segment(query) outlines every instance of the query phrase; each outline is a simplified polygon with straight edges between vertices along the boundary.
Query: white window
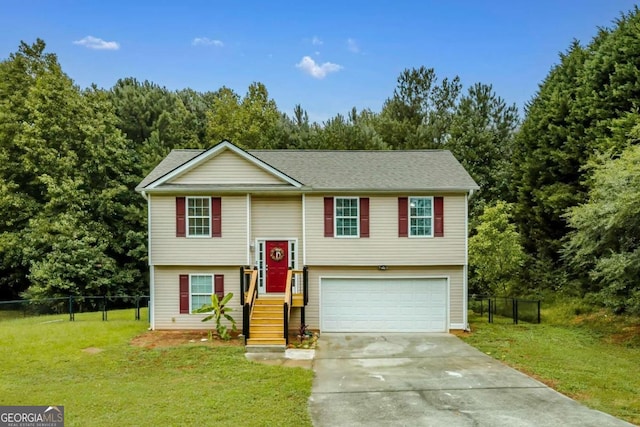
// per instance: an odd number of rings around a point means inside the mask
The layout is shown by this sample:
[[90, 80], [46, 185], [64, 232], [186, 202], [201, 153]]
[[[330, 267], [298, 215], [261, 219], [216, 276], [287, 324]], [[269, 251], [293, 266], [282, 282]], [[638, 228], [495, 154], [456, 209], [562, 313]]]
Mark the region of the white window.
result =
[[[289, 254], [290, 268], [293, 270], [297, 269], [296, 268], [296, 261], [297, 257], [296, 250], [296, 242], [294, 241], [290, 241], [289, 244]], [[297, 275], [293, 275], [292, 278], [292, 285], [295, 291], [296, 292], [300, 292], [302, 291], [297, 289]]]
[[414, 237], [433, 237], [433, 197], [409, 197], [409, 236]]
[[258, 241], [258, 251], [256, 259], [256, 263], [258, 268], [258, 285], [260, 289], [264, 289], [265, 281], [265, 272], [266, 268], [265, 267], [266, 263], [265, 258], [265, 241]]
[[211, 237], [211, 197], [187, 197], [187, 237]]
[[202, 307], [211, 305], [211, 296], [213, 292], [213, 275], [198, 275], [192, 274], [190, 277], [190, 313]]
[[335, 237], [359, 237], [359, 198], [343, 198], [335, 197]]

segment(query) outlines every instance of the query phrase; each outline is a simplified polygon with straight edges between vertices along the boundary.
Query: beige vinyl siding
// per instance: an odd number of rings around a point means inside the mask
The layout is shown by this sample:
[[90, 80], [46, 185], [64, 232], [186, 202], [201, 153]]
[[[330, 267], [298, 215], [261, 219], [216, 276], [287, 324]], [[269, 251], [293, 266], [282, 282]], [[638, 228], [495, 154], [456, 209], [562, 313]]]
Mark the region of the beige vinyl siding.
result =
[[302, 200], [300, 196], [295, 197], [251, 197], [251, 240], [260, 239], [298, 239], [298, 244], [302, 246]]
[[306, 196], [307, 264], [313, 265], [463, 265], [465, 261], [465, 195], [444, 195], [444, 237], [433, 238], [411, 237], [413, 238], [398, 237], [398, 196], [370, 196], [370, 238], [354, 238], [324, 237], [324, 197], [314, 196]]
[[[200, 321], [207, 314], [181, 314], [179, 296], [179, 274], [220, 274], [224, 275], [225, 294], [232, 292], [234, 296], [228, 305], [234, 310], [231, 314], [237, 324], [238, 329], [242, 331], [242, 312], [239, 294], [240, 289], [239, 276], [239, 267], [210, 267], [176, 266], [165, 267], [156, 266], [154, 272], [155, 288], [154, 313], [155, 329], [216, 329], [213, 321], [204, 322]], [[231, 325], [227, 322], [227, 327]]]
[[[449, 305], [448, 309], [450, 325], [461, 325], [465, 322], [464, 313], [464, 284], [463, 279], [464, 273], [463, 266], [411, 267], [396, 267], [383, 271], [370, 267], [355, 267], [351, 268], [345, 267], [311, 267], [309, 269], [309, 303], [306, 308], [305, 315], [305, 322], [313, 329], [319, 329], [320, 323], [319, 315], [320, 309], [319, 305], [320, 297], [320, 277], [337, 277], [372, 278], [381, 279], [387, 277], [391, 280], [395, 278], [426, 277], [447, 277], [449, 281]], [[390, 309], [401, 309], [401, 307], [394, 307]], [[290, 329], [294, 329], [295, 322]], [[393, 291], [391, 286], [389, 292]]]
[[169, 183], [176, 184], [281, 184], [285, 183], [281, 179], [251, 163], [229, 150], [226, 150], [213, 158], [206, 161], [195, 168], [171, 180]]
[[160, 196], [152, 195], [151, 200], [151, 240], [150, 263], [154, 265], [242, 265], [246, 263], [247, 209], [246, 196], [222, 196], [222, 237], [210, 238], [202, 237], [194, 238], [176, 237], [176, 204], [174, 196]]

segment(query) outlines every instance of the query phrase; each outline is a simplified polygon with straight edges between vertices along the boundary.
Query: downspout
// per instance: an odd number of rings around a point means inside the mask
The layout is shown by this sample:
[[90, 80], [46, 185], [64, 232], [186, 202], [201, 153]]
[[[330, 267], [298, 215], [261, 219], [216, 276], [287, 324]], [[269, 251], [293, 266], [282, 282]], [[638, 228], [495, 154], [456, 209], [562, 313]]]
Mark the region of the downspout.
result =
[[473, 193], [473, 189], [470, 189], [468, 194], [465, 194], [465, 255], [463, 271], [463, 322], [465, 331], [470, 331], [470, 326], [468, 322], [468, 231], [469, 233], [468, 205], [469, 199]]
[[154, 307], [155, 303], [155, 275], [152, 257], [152, 247], [151, 218], [152, 220], [151, 211], [151, 198], [144, 190], [140, 194], [147, 200], [148, 218], [148, 254], [149, 276], [149, 304], [148, 304], [150, 328], [151, 330], [155, 330], [155, 311]]
[[302, 237], [303, 243], [302, 247], [303, 263], [303, 267], [307, 267], [306, 250], [307, 241], [306, 236], [306, 196], [303, 192], [302, 197]]
[[[246, 236], [246, 251], [247, 249], [246, 264], [247, 266], [251, 265], [251, 195], [247, 193], [246, 198], [246, 231], [247, 229]], [[254, 250], [255, 252], [255, 247]]]
[[301, 322], [304, 326], [305, 322], [305, 314], [308, 297], [308, 269], [306, 255], [306, 247], [307, 243], [306, 234], [306, 195], [304, 192], [302, 195], [302, 237], [303, 241], [302, 250], [302, 254], [303, 261], [302, 265], [304, 273], [303, 274], [303, 281], [302, 285], [303, 289], [303, 305], [301, 308]]

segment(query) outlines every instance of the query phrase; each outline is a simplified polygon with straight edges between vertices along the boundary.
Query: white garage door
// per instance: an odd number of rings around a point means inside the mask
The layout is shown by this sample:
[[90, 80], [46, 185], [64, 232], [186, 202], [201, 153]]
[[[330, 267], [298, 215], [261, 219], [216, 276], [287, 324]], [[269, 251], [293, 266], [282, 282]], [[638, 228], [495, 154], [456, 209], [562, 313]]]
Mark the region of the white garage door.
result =
[[326, 278], [321, 280], [321, 331], [328, 332], [447, 332], [447, 278], [361, 279], [357, 278]]

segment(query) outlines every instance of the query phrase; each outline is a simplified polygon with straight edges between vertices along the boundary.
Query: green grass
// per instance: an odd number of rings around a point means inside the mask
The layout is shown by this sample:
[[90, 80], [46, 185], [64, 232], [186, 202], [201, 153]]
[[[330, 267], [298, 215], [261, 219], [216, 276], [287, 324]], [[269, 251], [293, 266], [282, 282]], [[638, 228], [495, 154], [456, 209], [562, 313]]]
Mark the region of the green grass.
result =
[[[269, 366], [247, 361], [242, 347], [223, 347], [191, 345], [160, 349], [147, 349], [130, 346], [129, 340], [147, 330], [147, 322], [132, 320], [131, 311], [122, 312], [110, 311], [108, 323], [97, 316], [69, 322], [67, 316], [45, 316], [0, 322], [0, 365], [3, 371], [0, 386], [0, 405], [64, 405], [67, 426], [218, 425], [248, 426], [257, 425], [311, 425], [306, 403], [311, 391], [312, 372], [303, 369]], [[82, 351], [89, 347], [101, 348], [102, 352], [92, 354]]]
[[628, 317], [621, 317], [601, 312], [576, 315], [571, 305], [558, 304], [543, 312], [543, 324], [488, 324], [486, 318], [470, 317], [472, 333], [461, 338], [486, 353], [544, 382], [560, 392], [589, 406], [636, 424], [640, 424], [640, 400], [637, 395], [640, 388], [640, 343], [639, 339], [640, 319]]

